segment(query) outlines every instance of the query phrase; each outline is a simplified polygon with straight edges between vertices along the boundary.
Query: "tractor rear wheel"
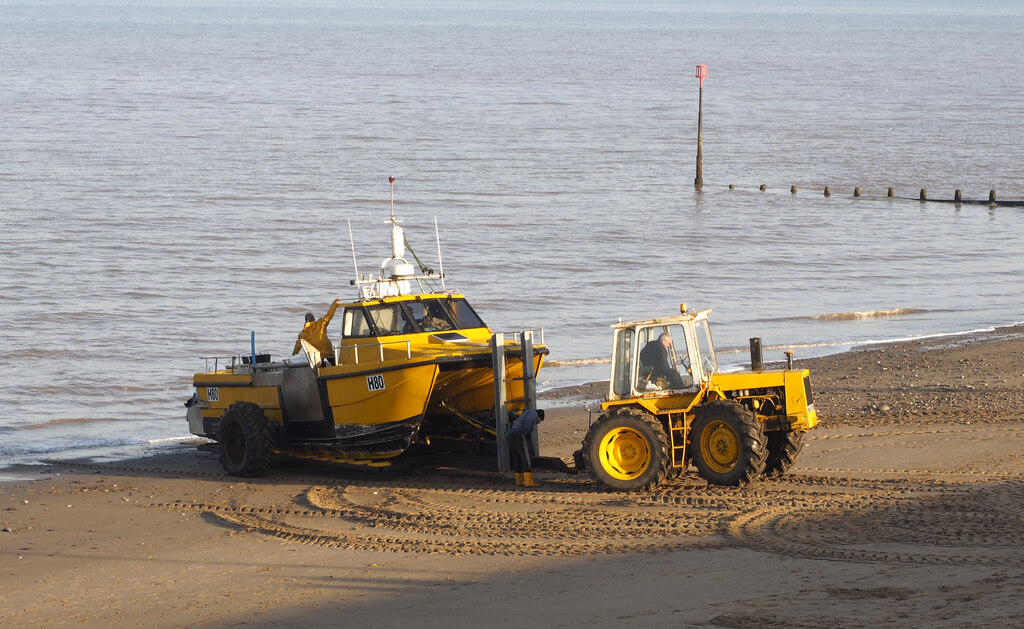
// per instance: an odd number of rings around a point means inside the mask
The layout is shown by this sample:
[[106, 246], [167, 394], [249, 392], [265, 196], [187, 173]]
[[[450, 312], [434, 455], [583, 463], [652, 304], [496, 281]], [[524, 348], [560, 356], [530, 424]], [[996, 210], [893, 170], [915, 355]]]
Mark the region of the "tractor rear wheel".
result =
[[225, 470], [230, 476], [251, 477], [263, 477], [273, 462], [272, 439], [267, 418], [259, 406], [246, 402], [236, 402], [228, 407], [221, 419], [218, 429], [218, 438], [220, 459]]
[[666, 476], [670, 459], [668, 438], [658, 419], [640, 410], [627, 408], [615, 410], [600, 417], [588, 432], [583, 442], [583, 455], [590, 476], [604, 487], [615, 490], [644, 490], [658, 485]]
[[768, 455], [763, 476], [770, 478], [782, 476], [790, 469], [803, 446], [803, 438], [806, 433], [802, 431], [772, 431], [767, 434], [767, 443]]
[[764, 470], [768, 453], [763, 425], [757, 421], [754, 414], [737, 403], [725, 401], [709, 404], [698, 413], [691, 427], [690, 436], [691, 459], [701, 476], [711, 484], [734, 486], [744, 486], [757, 478]]

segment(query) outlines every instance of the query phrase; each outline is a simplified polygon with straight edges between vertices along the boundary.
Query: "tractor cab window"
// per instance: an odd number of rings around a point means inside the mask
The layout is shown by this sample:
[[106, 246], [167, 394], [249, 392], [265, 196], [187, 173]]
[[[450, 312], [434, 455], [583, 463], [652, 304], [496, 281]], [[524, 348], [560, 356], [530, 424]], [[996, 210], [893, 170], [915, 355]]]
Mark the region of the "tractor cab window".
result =
[[371, 336], [371, 332], [366, 313], [363, 308], [359, 307], [353, 308], [346, 308], [343, 317], [343, 335], [345, 338], [356, 337], [367, 337]]
[[624, 328], [616, 331], [614, 355], [613, 377], [612, 388], [615, 395], [620, 396], [631, 396], [630, 377], [632, 365], [631, 359], [633, 354], [632, 350], [635, 332], [632, 328]]
[[643, 391], [671, 390], [689, 388], [693, 386], [686, 335], [683, 327], [679, 325], [663, 325], [639, 329], [637, 343], [640, 348], [636, 382], [636, 390]]
[[707, 319], [701, 319], [695, 322], [695, 328], [698, 350], [705, 376], [709, 376], [718, 370], [718, 363], [711, 336], [710, 326]]

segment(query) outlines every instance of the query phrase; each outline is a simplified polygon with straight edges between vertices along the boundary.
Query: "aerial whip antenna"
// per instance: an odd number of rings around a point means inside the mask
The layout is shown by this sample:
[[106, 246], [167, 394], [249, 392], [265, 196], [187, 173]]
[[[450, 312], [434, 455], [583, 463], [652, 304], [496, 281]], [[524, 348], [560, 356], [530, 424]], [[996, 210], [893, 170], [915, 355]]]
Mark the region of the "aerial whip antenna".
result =
[[349, 235], [350, 235], [350, 243], [352, 251], [353, 261], [355, 273], [358, 282], [360, 278], [357, 261], [353, 235], [351, 227], [351, 223], [350, 219], [347, 219]]
[[435, 226], [435, 234], [437, 245], [438, 255], [439, 271], [441, 279], [442, 290], [445, 290], [445, 281], [443, 269], [443, 264], [441, 255], [441, 251], [439, 237], [438, 224], [436, 214], [434, 218]]

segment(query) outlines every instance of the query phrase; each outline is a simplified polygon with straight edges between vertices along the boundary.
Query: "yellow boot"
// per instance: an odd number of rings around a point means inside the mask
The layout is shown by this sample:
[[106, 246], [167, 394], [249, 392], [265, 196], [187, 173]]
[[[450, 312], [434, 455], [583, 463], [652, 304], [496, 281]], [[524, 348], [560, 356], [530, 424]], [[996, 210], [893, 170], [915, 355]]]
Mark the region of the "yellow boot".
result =
[[524, 475], [521, 473], [515, 473], [515, 485], [518, 486], [523, 486], [524, 484]]
[[533, 473], [531, 472], [525, 472], [523, 475], [523, 487], [537, 487], [541, 486], [541, 483], [534, 482]]

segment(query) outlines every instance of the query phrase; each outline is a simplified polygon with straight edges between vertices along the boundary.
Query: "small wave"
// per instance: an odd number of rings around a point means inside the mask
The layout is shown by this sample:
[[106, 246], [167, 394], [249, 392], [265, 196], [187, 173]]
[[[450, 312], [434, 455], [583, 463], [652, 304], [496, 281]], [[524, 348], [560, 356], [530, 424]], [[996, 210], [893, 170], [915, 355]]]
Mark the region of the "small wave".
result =
[[139, 444], [140, 440], [124, 438], [94, 438], [92, 439], [80, 439], [75, 441], [56, 444], [37, 445], [33, 444], [4, 447], [0, 447], [0, 458], [19, 458], [27, 456], [51, 455], [69, 452], [76, 452], [100, 448], [116, 448]]
[[0, 352], [0, 359], [27, 359], [40, 360], [45, 358], [56, 357], [70, 361], [74, 361], [92, 357], [92, 353], [87, 351], [77, 351], [67, 348], [50, 349], [30, 347], [27, 343], [25, 347], [18, 347], [14, 348], [10, 351]]
[[[765, 345], [761, 346], [763, 351], [769, 351], [789, 349], [832, 347], [839, 347], [837, 348], [849, 347], [863, 343], [874, 343], [882, 341], [834, 341], [832, 342], [816, 342], [785, 344]], [[729, 354], [746, 353], [750, 351], [747, 345], [742, 347], [734, 347], [716, 348], [716, 354]]]
[[[854, 348], [858, 348], [897, 343], [906, 343], [918, 341], [947, 338], [954, 339], [960, 339], [993, 332], [997, 329], [993, 327], [987, 327], [961, 331], [913, 335], [900, 337], [861, 339], [857, 340], [767, 345], [762, 347], [762, 350], [767, 351], [808, 348], [837, 348], [840, 353]], [[716, 354], [734, 354], [745, 353], [749, 351], [749, 347], [731, 347], [727, 348], [716, 348]], [[833, 352], [827, 352], [820, 355], [828, 355]]]
[[574, 367], [590, 365], [605, 364], [610, 364], [611, 360], [610, 356], [605, 358], [589, 358], [579, 359], [557, 360], [547, 360], [543, 363], [545, 367]]
[[35, 430], [48, 428], [65, 425], [106, 422], [113, 422], [119, 420], [107, 417], [105, 418], [60, 418], [38, 423], [24, 425], [8, 426], [9, 430]]
[[149, 439], [145, 441], [144, 445], [156, 447], [168, 447], [172, 448], [176, 446], [197, 446], [203, 444], [209, 443], [208, 439], [194, 435], [186, 435]]
[[813, 316], [812, 318], [818, 320], [854, 320], [878, 318], [916, 314], [927, 312], [928, 311], [923, 309], [901, 308], [894, 308], [860, 312], [834, 313]]
[[813, 320], [820, 321], [848, 321], [890, 317], [924, 313], [929, 312], [942, 312], [942, 311], [908, 308], [892, 308], [867, 311], [863, 311], [847, 312], [777, 318], [772, 320], [781, 321]]

